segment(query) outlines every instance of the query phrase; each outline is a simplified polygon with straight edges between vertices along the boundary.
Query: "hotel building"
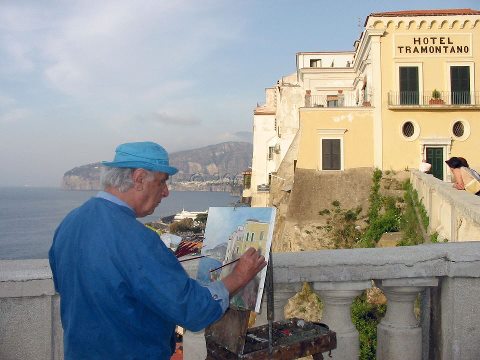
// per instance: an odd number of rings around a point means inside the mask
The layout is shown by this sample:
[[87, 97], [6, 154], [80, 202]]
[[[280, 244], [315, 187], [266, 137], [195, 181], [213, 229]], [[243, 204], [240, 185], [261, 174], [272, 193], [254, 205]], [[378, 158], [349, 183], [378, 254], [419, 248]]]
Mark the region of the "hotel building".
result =
[[244, 197], [250, 199], [252, 206], [266, 206], [269, 200], [269, 187], [272, 177], [291, 178], [296, 168], [324, 171], [341, 171], [354, 168], [369, 167], [385, 170], [417, 169], [423, 160], [432, 164], [431, 173], [436, 177], [445, 181], [450, 181], [450, 174], [444, 161], [451, 156], [461, 156], [467, 159], [472, 167], [480, 167], [478, 151], [480, 143], [480, 72], [476, 67], [480, 65], [480, 11], [469, 9], [445, 9], [372, 13], [365, 19], [365, 29], [354, 45], [353, 51], [337, 52], [301, 52], [296, 54], [297, 72], [280, 79], [274, 87], [266, 89], [266, 103], [255, 108], [253, 126], [254, 138], [250, 188], [245, 189]]

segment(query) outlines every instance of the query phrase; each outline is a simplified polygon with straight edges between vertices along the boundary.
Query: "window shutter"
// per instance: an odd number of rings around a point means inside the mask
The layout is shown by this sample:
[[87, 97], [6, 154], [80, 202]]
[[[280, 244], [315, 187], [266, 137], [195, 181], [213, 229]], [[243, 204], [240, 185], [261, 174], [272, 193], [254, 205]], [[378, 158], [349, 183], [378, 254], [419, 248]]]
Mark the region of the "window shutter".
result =
[[322, 170], [341, 170], [341, 158], [340, 139], [322, 139]]
[[471, 104], [470, 93], [470, 68], [467, 66], [453, 66], [450, 68], [451, 84], [452, 99], [452, 104]]
[[399, 70], [400, 98], [401, 104], [419, 104], [419, 86], [418, 71], [418, 67], [400, 67]]

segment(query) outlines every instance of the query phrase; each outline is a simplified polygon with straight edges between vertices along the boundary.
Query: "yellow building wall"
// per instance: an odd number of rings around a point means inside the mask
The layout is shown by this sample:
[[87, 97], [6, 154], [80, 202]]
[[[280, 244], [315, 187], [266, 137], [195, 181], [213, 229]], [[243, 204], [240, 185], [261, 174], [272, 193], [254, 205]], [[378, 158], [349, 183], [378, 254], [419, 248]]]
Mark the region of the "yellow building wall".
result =
[[373, 163], [373, 114], [371, 109], [367, 108], [324, 108], [318, 109], [302, 108], [300, 111], [300, 136], [297, 163], [297, 168], [314, 169], [319, 170], [321, 163], [321, 138], [336, 138], [340, 136], [336, 135], [327, 135], [328, 130], [346, 130], [341, 137], [343, 137], [343, 149], [344, 169], [363, 167], [371, 167]]
[[[383, 169], [402, 170], [406, 168], [417, 168], [422, 159], [422, 139], [431, 139], [452, 138], [450, 152], [446, 155], [447, 159], [452, 156], [461, 156], [467, 159], [472, 167], [476, 168], [480, 167], [480, 159], [479, 155], [480, 139], [478, 135], [480, 132], [480, 116], [479, 112], [469, 111], [452, 112], [436, 111], [425, 111], [406, 112], [392, 112], [388, 118], [388, 126], [384, 126], [384, 146]], [[470, 136], [464, 140], [456, 140], [452, 132], [453, 124], [457, 121], [461, 121], [470, 125]], [[405, 138], [402, 133], [402, 127], [406, 120], [418, 124], [419, 131], [419, 135], [416, 140], [410, 141]]]
[[[266, 241], [268, 236], [269, 224], [261, 222], [247, 221], [244, 228], [244, 238], [237, 244], [239, 251], [239, 255], [243, 254], [248, 248], [252, 247], [258, 250], [261, 250], [263, 256], [266, 245]], [[250, 240], [252, 232], [254, 234], [253, 241]], [[246, 234], [250, 235], [249, 236], [249, 240], [246, 242]]]
[[[421, 24], [413, 21], [409, 26], [404, 22], [399, 24], [389, 23], [381, 40], [382, 97], [383, 169], [401, 170], [405, 168], [417, 168], [422, 158], [422, 139], [439, 139], [452, 138], [451, 151], [447, 156], [464, 156], [472, 166], [478, 168], [480, 164], [478, 153], [480, 142], [480, 104], [473, 110], [456, 106], [454, 110], [445, 105], [435, 110], [428, 110], [428, 102], [433, 89], [450, 92], [450, 74], [449, 65], [471, 65], [470, 71], [471, 83], [470, 92], [480, 91], [480, 68], [480, 23], [472, 27], [472, 23], [463, 21], [454, 22], [450, 30], [451, 22], [440, 23], [422, 21]], [[399, 78], [398, 69], [399, 65], [406, 66], [419, 65], [419, 85], [420, 95], [425, 94], [426, 107], [407, 110], [405, 108], [392, 110], [388, 104], [388, 91], [399, 92]], [[439, 54], [400, 54], [397, 46], [414, 45], [412, 38], [428, 38], [431, 46], [434, 38], [437, 46], [440, 42], [454, 46], [469, 46], [469, 54], [453, 54], [444, 52]], [[470, 128], [470, 136], [464, 139], [457, 139], [452, 132], [453, 122], [463, 120]], [[402, 134], [402, 125], [407, 121], [411, 121], [418, 125], [419, 134], [416, 140], [408, 141]], [[374, 27], [383, 28], [387, 24], [379, 23]]]

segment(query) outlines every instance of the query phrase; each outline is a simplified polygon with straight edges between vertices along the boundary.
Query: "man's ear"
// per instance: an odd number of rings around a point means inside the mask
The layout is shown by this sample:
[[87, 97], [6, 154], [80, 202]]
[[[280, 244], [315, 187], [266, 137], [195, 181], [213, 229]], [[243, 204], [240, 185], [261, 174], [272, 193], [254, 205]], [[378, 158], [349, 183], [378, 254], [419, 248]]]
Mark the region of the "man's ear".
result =
[[135, 190], [142, 191], [143, 189], [144, 182], [147, 174], [144, 169], [135, 169], [132, 174], [133, 186]]

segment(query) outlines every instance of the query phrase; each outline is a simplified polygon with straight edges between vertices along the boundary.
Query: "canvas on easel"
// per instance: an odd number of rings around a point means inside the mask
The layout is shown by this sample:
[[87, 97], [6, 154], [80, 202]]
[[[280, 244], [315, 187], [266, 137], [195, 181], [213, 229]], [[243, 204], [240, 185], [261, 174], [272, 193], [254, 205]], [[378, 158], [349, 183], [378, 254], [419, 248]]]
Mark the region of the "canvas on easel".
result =
[[[252, 247], [260, 251], [267, 261], [269, 256], [275, 219], [275, 208], [265, 207], [261, 208], [241, 207], [210, 207], [208, 216], [202, 253], [205, 257], [200, 260], [197, 277], [200, 282], [205, 284], [222, 278], [228, 275], [236, 264], [222, 266], [238, 259], [248, 248]], [[265, 268], [229, 301], [231, 306], [254, 311], [259, 313], [267, 269]]]

